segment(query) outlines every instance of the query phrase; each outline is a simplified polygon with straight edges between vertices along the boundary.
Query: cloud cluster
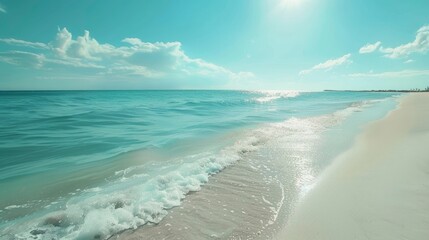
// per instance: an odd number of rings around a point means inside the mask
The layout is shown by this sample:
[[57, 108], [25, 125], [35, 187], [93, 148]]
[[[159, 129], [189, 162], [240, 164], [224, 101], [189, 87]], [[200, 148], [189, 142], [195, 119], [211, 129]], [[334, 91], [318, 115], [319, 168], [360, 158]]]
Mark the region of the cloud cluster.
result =
[[351, 63], [352, 62], [350, 59], [351, 55], [350, 53], [336, 59], [331, 59], [324, 62], [316, 65], [309, 69], [304, 70], [299, 73], [299, 75], [303, 75], [311, 73], [312, 71], [319, 70], [323, 70], [328, 71], [335, 67], [345, 64]]
[[32, 42], [10, 38], [0, 40], [3, 43], [26, 49], [26, 51], [20, 50], [16, 50], [0, 53], [0, 61], [15, 65], [27, 67], [44, 68], [50, 69], [65, 68], [73, 70], [73, 68], [92, 69], [96, 74], [104, 76], [108, 75], [117, 76], [130, 76], [142, 78], [149, 78], [153, 79], [164, 78], [174, 79], [179, 78], [186, 78], [190, 76], [198, 77], [230, 79], [234, 80], [239, 79], [252, 77], [254, 75], [249, 72], [233, 72], [221, 66], [200, 59], [188, 57], [182, 49], [180, 42], [144, 42], [137, 38], [124, 38], [120, 47], [105, 43], [100, 43], [90, 35], [90, 31], [85, 31], [83, 35], [73, 38], [72, 34], [65, 28], [59, 29], [54, 40], [48, 43]]
[[[414, 60], [407, 58], [412, 54], [417, 53], [424, 54], [429, 52], [429, 24], [418, 29], [414, 41], [400, 45], [396, 47], [391, 47], [387, 48], [382, 46], [382, 42], [378, 41], [374, 43], [368, 43], [359, 49], [359, 54], [366, 54], [378, 51], [384, 54], [385, 57], [393, 59], [404, 58], [404, 63], [408, 64], [414, 62]], [[374, 73], [375, 72], [363, 73], [356, 73], [348, 74], [347, 77], [358, 78], [404, 78], [429, 76], [429, 70], [404, 70], [402, 71], [397, 71]], [[303, 75], [308, 74], [316, 70], [323, 70], [327, 71], [335, 67], [352, 62], [350, 59], [351, 54], [347, 54], [339, 58], [328, 60], [322, 63], [316, 65], [309, 69], [304, 70], [299, 73], [299, 75]]]
[[429, 51], [429, 26], [422, 26], [417, 32], [415, 40], [412, 42], [401, 45], [396, 47], [390, 48], [381, 48], [380, 51], [384, 53], [387, 57], [391, 58], [395, 58], [406, 57], [413, 53], [425, 53]]
[[414, 53], [419, 53], [423, 54], [429, 52], [429, 25], [421, 27], [417, 32], [416, 36], [414, 41], [394, 47], [382, 47], [380, 41], [373, 44], [368, 44], [359, 49], [359, 53], [363, 54], [375, 52], [378, 48], [380, 52], [385, 54], [386, 57], [394, 59], [406, 57]]

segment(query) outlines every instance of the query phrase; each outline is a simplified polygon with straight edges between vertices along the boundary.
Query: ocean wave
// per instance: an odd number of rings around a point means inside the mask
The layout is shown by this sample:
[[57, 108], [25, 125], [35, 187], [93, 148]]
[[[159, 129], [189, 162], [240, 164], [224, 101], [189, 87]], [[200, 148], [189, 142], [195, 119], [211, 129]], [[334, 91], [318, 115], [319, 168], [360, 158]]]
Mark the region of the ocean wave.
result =
[[[104, 239], [126, 229], [132, 229], [150, 223], [157, 224], [168, 214], [168, 210], [181, 204], [181, 202], [189, 192], [199, 191], [204, 184], [208, 182], [209, 177], [221, 171], [228, 166], [242, 159], [247, 153], [255, 151], [266, 143], [286, 135], [308, 133], [309, 136], [315, 136], [326, 129], [339, 123], [352, 113], [372, 104], [371, 100], [353, 104], [347, 108], [330, 114], [307, 118], [291, 118], [283, 122], [264, 124], [257, 128], [246, 132], [243, 137], [232, 145], [219, 151], [205, 152], [188, 156], [182, 159], [173, 159], [169, 167], [158, 169], [153, 178], [146, 174], [137, 174], [135, 167], [114, 173], [118, 178], [103, 186], [81, 191], [66, 202], [61, 210], [52, 211], [40, 214], [36, 218], [30, 216], [23, 220], [16, 220], [3, 229], [0, 237], [6, 239]], [[289, 95], [286, 93], [281, 93], [280, 97]], [[282, 206], [278, 205], [276, 212]]]
[[[202, 185], [208, 181], [209, 176], [217, 173], [229, 165], [240, 159], [243, 154], [257, 149], [257, 138], [250, 137], [237, 142], [232, 146], [224, 149], [217, 153], [208, 152], [190, 156], [178, 162], [186, 162], [178, 166], [172, 167], [174, 170], [159, 174], [158, 176], [147, 180], [147, 175], [123, 177], [103, 188], [99, 187], [82, 191], [65, 204], [65, 209], [49, 213], [33, 220], [12, 225], [2, 230], [1, 238], [10, 239], [49, 239], [53, 238], [70, 239], [84, 239], [105, 238], [122, 230], [133, 228], [149, 223], [158, 223], [167, 214], [167, 210], [179, 205], [187, 193], [200, 190]], [[120, 171], [115, 174], [124, 176]], [[124, 173], [132, 170], [124, 170]]]

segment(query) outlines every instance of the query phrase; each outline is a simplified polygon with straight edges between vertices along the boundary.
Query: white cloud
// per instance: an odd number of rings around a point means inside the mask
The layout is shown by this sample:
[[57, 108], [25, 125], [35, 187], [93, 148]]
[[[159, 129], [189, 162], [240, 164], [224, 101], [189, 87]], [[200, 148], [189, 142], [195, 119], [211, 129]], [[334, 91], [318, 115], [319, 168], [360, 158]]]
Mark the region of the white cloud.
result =
[[107, 57], [113, 57], [109, 55], [115, 51], [115, 47], [109, 44], [99, 44], [98, 41], [90, 37], [89, 31], [85, 31], [83, 36], [79, 36], [74, 40], [71, 33], [65, 28], [59, 29], [55, 40], [49, 44], [57, 55], [57, 57], [64, 59], [72, 59], [84, 61], [100, 61]]
[[48, 45], [44, 44], [45, 43], [34, 42], [30, 42], [22, 40], [20, 40], [12, 38], [2, 38], [0, 41], [1, 42], [11, 45], [26, 47], [34, 48], [47, 49], [48, 49]]
[[0, 12], [5, 13], [7, 13], [7, 11], [6, 11], [4, 6], [0, 3]]
[[345, 64], [351, 63], [353, 61], [349, 60], [351, 56], [351, 55], [350, 53], [336, 59], [331, 59], [324, 62], [316, 65], [309, 69], [304, 70], [299, 73], [299, 75], [304, 75], [310, 73], [315, 70], [323, 70], [327, 71], [335, 67]]
[[414, 60], [413, 59], [409, 59], [407, 60], [403, 63], [407, 63], [406, 64], [414, 62]]
[[359, 53], [362, 54], [371, 53], [375, 51], [380, 47], [381, 43], [379, 40], [378, 42], [377, 42], [373, 44], [367, 44], [361, 48], [360, 47]]
[[1, 62], [5, 62], [10, 64], [24, 67], [28, 67], [41, 68], [43, 65], [45, 58], [46, 57], [42, 54], [37, 54], [28, 52], [18, 51], [11, 51], [7, 52], [0, 52], [0, 60]]
[[[186, 78], [190, 76], [233, 80], [253, 77], [253, 74], [248, 72], [234, 72], [221, 66], [208, 62], [204, 60], [187, 56], [183, 50], [180, 42], [144, 42], [137, 38], [126, 38], [121, 41], [126, 45], [119, 46], [103, 43], [99, 43], [95, 38], [91, 37], [89, 31], [85, 31], [83, 35], [75, 38], [66, 28], [58, 29], [55, 39], [51, 42], [46, 44], [13, 39], [0, 39], [1, 42], [11, 45], [22, 46], [36, 48], [43, 53], [43, 58], [40, 58], [41, 64], [37, 65], [40, 67], [44, 64], [54, 69], [60, 67], [92, 68], [98, 74], [104, 76], [108, 75], [119, 76], [139, 76], [145, 78], [162, 78], [175, 79]], [[13, 58], [5, 54], [0, 60], [7, 63], [17, 65], [21, 61], [25, 61], [21, 58]]]
[[385, 53], [385, 56], [391, 58], [395, 58], [406, 57], [413, 53], [425, 53], [429, 51], [429, 25], [420, 28], [417, 32], [415, 40], [412, 42], [408, 43], [392, 48], [385, 48], [381, 47], [380, 50], [381, 52]]
[[376, 73], [372, 72], [366, 73], [356, 73], [350, 74], [347, 76], [354, 78], [405, 78], [414, 77], [425, 76], [429, 76], [429, 70], [403, 70], [401, 71], [396, 71], [384, 72]]
[[58, 29], [58, 31], [55, 40], [50, 44], [56, 52], [58, 55], [62, 55], [64, 56], [66, 55], [66, 51], [69, 47], [70, 45], [72, 40], [72, 36], [70, 32], [65, 28], [61, 29]]

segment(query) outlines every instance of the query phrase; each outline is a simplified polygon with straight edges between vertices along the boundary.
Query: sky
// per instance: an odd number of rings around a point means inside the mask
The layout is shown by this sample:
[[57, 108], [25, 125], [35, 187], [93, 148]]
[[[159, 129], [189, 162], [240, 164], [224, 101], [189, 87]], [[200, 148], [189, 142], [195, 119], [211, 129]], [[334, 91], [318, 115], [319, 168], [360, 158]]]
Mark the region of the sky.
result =
[[116, 0], [31, 0], [0, 0], [0, 90], [60, 90], [121, 89], [250, 89], [302, 90], [313, 91], [328, 89], [397, 89], [426, 88], [429, 84], [429, 0], [402, 1], [390, 0], [212, 0], [130, 0], [125, 2]]

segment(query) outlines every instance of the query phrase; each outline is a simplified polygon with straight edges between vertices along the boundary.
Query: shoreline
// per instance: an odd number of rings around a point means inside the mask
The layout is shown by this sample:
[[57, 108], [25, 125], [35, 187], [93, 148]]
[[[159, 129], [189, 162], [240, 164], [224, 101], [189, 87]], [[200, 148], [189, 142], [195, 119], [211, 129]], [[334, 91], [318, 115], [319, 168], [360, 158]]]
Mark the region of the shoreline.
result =
[[[210, 177], [210, 181], [200, 190], [196, 192], [189, 192], [180, 205], [169, 210], [168, 215], [157, 224], [148, 224], [132, 229], [125, 230], [108, 238], [109, 239], [225, 239], [261, 239], [274, 238], [282, 226], [280, 219], [275, 219], [284, 208], [284, 187], [274, 172], [274, 164], [265, 164], [268, 169], [255, 167], [260, 163], [257, 155], [251, 153], [246, 156], [246, 160], [241, 160]], [[268, 173], [274, 177], [267, 183], [266, 177]]]
[[428, 93], [429, 91], [429, 90], [425, 89], [426, 90], [391, 90], [393, 89], [387, 90], [335, 90], [327, 89], [322, 91], [327, 92], [365, 92], [365, 93], [367, 92], [372, 93], [370, 92], [381, 93]]
[[[245, 153], [244, 158], [215, 175], [211, 177], [209, 182], [198, 192], [188, 194], [181, 205], [170, 210], [168, 215], [159, 224], [145, 225], [113, 235], [108, 239], [205, 239], [209, 238], [218, 239], [275, 239], [282, 231], [284, 226], [295, 209], [301, 197], [310, 189], [322, 170], [329, 166], [331, 158], [324, 159], [331, 155], [330, 151], [336, 152], [335, 156], [345, 150], [346, 146], [341, 147], [335, 151], [331, 148], [337, 148], [335, 143], [348, 141], [352, 144], [352, 138], [357, 132], [342, 133], [343, 139], [339, 140], [333, 139], [325, 144], [322, 139], [328, 140], [328, 136], [335, 134], [333, 130], [342, 131], [344, 120], [352, 111], [359, 116], [361, 108], [352, 106], [341, 111], [326, 115], [298, 120], [292, 118], [284, 123], [273, 124], [279, 127], [286, 123], [291, 125], [283, 125], [287, 130], [283, 136], [276, 134], [267, 140], [269, 144], [255, 152]], [[370, 118], [379, 119], [366, 111], [351, 123], [346, 127], [363, 124]], [[380, 105], [379, 107], [385, 108], [385, 105]]]
[[429, 151], [425, 143], [429, 142], [429, 94], [425, 94], [410, 94], [401, 99], [398, 108], [391, 112], [384, 118], [370, 124], [358, 137], [354, 145], [348, 150], [336, 158], [331, 166], [326, 169], [318, 182], [302, 201], [277, 239], [318, 239], [322, 240], [359, 239], [423, 239], [429, 235], [429, 230], [427, 226], [429, 219]]
[[[166, 131], [169, 135], [154, 139], [153, 143], [169, 140], [166, 144], [159, 148], [162, 153], [155, 149], [146, 153], [142, 151], [118, 156], [118, 164], [124, 166], [103, 184], [90, 188], [78, 189], [67, 198], [56, 202], [48, 202], [47, 207], [26, 218], [17, 218], [3, 226], [2, 236], [12, 239], [16, 237], [41, 239], [50, 238], [97, 238], [104, 239], [110, 236], [125, 236], [124, 229], [130, 229], [136, 238], [157, 239], [167, 238], [198, 239], [216, 238], [221, 239], [273, 239], [282, 228], [299, 199], [311, 188], [313, 183], [336, 155], [346, 149], [346, 145], [335, 143], [352, 140], [362, 125], [373, 119], [379, 119], [396, 106], [397, 101], [385, 101], [398, 96], [389, 94], [339, 94], [307, 93], [287, 99], [273, 101], [261, 106], [258, 100], [261, 95], [271, 97], [270, 93], [238, 93], [232, 95], [214, 94], [212, 102], [196, 101], [185, 94], [179, 98], [184, 101], [180, 106], [186, 106], [186, 111], [177, 113], [175, 105], [161, 106], [166, 116], [184, 116], [206, 109], [196, 117], [184, 118], [176, 127], [159, 124], [156, 117], [147, 122], [154, 124], [151, 128]], [[195, 133], [219, 131], [219, 135], [185, 140], [180, 140], [180, 144], [170, 144], [184, 135], [175, 133], [187, 129]], [[128, 110], [110, 113], [110, 108], [102, 104], [108, 116], [119, 117], [126, 125], [128, 117], [137, 118], [145, 111], [131, 114]], [[136, 99], [121, 94], [118, 99], [126, 98], [125, 105], [133, 108]], [[118, 136], [126, 142], [130, 139], [123, 132], [129, 132], [132, 138], [131, 128], [123, 127]], [[77, 128], [81, 120], [87, 120], [91, 115], [73, 114]], [[199, 120], [217, 114], [220, 118], [215, 118], [202, 126]], [[325, 135], [331, 135], [331, 128], [334, 136], [341, 132], [341, 138], [326, 139]], [[98, 136], [98, 124], [88, 129]], [[94, 95], [95, 99], [104, 99], [109, 95]], [[146, 124], [139, 124], [142, 131], [148, 128]], [[62, 101], [69, 101], [70, 96], [66, 95]], [[18, 211], [14, 208], [5, 212], [12, 213]], [[62, 146], [60, 141], [51, 146]], [[224, 116], [226, 109], [231, 115]], [[228, 123], [219, 125], [218, 120]], [[233, 97], [225, 103], [227, 96]], [[100, 127], [108, 128], [110, 123]], [[128, 123], [134, 126], [134, 120]], [[123, 146], [120, 140], [117, 146]], [[240, 114], [233, 113], [238, 109]], [[64, 119], [69, 121], [69, 115]]]

